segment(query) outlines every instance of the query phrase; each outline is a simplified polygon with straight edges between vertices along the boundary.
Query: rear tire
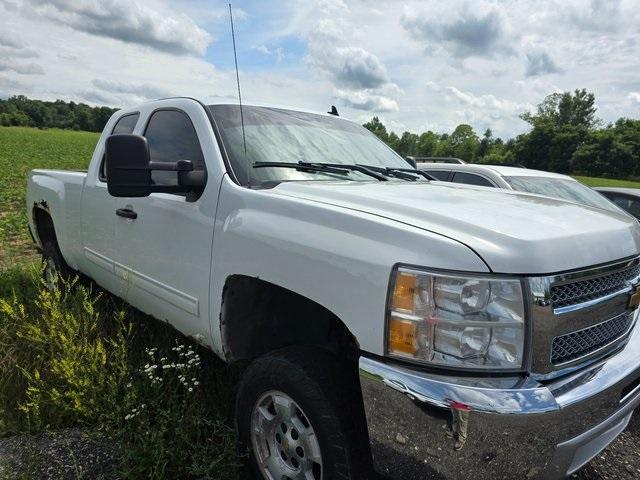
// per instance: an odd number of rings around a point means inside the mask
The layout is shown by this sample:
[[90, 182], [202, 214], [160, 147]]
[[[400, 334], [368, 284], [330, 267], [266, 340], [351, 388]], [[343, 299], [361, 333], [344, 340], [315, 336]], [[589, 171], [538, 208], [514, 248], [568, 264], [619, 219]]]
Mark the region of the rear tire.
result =
[[336, 479], [357, 480], [370, 478], [370, 457], [361, 400], [355, 371], [350, 374], [336, 358], [324, 350], [307, 347], [289, 347], [256, 359], [247, 369], [240, 382], [236, 402], [236, 419], [241, 446], [248, 454], [250, 467], [258, 479], [280, 478], [314, 480], [331, 480]]
[[43, 244], [42, 248], [43, 276], [45, 286], [48, 290], [52, 291], [60, 289], [64, 283], [69, 281], [73, 273], [64, 260], [57, 244], [51, 240], [47, 240]]

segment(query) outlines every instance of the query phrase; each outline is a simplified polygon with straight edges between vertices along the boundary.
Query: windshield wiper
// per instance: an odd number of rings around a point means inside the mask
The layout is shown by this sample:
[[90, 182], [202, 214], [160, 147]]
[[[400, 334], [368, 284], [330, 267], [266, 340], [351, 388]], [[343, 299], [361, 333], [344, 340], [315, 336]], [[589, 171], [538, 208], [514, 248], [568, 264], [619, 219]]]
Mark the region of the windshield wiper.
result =
[[365, 165], [357, 164], [359, 165], [376, 172], [382, 173], [388, 176], [394, 177], [407, 180], [417, 180], [419, 176], [421, 176], [428, 180], [437, 180], [426, 172], [420, 170], [409, 168], [378, 167], [376, 166]]
[[264, 168], [268, 167], [287, 168], [292, 168], [301, 171], [310, 172], [331, 173], [345, 175], [350, 172], [346, 169], [330, 168], [313, 164], [309, 164], [305, 162], [299, 162], [295, 163], [291, 162], [254, 162], [252, 165], [253, 168]]
[[320, 163], [300, 161], [296, 163], [290, 162], [257, 162], [253, 163], [253, 168], [277, 167], [284, 168], [293, 168], [300, 171], [331, 173], [346, 175], [350, 171], [356, 171], [372, 177], [380, 181], [387, 181], [386, 177], [364, 166], [359, 165], [341, 164]]

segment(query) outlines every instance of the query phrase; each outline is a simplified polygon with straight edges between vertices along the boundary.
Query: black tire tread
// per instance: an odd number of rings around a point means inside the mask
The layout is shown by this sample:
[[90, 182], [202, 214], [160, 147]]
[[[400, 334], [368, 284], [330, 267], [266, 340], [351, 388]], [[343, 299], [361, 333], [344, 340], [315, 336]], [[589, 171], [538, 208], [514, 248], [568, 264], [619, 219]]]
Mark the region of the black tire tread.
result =
[[272, 352], [256, 360], [248, 367], [241, 381], [238, 398], [240, 400], [243, 391], [253, 380], [267, 381], [277, 385], [282, 372], [287, 372], [288, 380], [309, 386], [306, 392], [307, 401], [329, 405], [333, 414], [324, 416], [323, 421], [330, 426], [328, 431], [333, 432], [327, 442], [332, 451], [331, 457], [345, 460], [334, 464], [333, 478], [348, 480], [362, 480], [370, 478], [370, 453], [356, 367], [348, 369], [328, 351], [312, 347], [294, 346]]

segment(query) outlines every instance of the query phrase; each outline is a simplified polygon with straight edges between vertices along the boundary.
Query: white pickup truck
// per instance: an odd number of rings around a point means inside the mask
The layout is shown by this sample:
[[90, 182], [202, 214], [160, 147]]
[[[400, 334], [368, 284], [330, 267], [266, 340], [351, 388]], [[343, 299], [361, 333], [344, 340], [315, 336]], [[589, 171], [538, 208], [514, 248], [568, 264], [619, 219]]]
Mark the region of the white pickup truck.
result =
[[374, 472], [397, 479], [452, 478], [561, 478], [584, 465], [623, 431], [640, 399], [640, 328], [636, 327], [640, 265], [640, 226], [629, 216], [534, 195], [428, 181], [363, 127], [334, 116], [255, 106], [206, 105], [190, 98], [155, 101], [117, 112], [104, 128], [87, 173], [35, 169], [29, 178], [27, 207], [31, 232], [44, 254], [47, 278], [79, 271], [132, 305], [194, 337], [227, 362], [246, 365], [237, 393], [237, 427], [257, 475], [266, 479], [313, 480], [373, 478]]

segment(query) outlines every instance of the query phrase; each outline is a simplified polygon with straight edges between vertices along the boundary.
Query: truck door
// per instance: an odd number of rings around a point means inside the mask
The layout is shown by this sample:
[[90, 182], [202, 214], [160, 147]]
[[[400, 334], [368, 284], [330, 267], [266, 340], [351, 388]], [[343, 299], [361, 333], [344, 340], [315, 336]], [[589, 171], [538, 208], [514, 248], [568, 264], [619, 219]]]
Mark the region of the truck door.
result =
[[[168, 321], [184, 333], [191, 335], [201, 334], [209, 339], [210, 329], [208, 316], [209, 288], [214, 220], [218, 188], [205, 188], [203, 194], [194, 201], [180, 194], [154, 193], [144, 198], [115, 198], [115, 244], [117, 248], [115, 270], [120, 282], [120, 295], [137, 308], [159, 319]], [[178, 160], [192, 160], [195, 170], [207, 169], [199, 138], [205, 138], [209, 127], [198, 119], [195, 125], [187, 111], [190, 107], [186, 105], [184, 110], [173, 108], [160, 108], [151, 113], [144, 129], [137, 129], [147, 138], [152, 161], [174, 162]], [[152, 179], [155, 184], [176, 185], [177, 172], [152, 172]]]
[[[83, 253], [83, 265], [82, 270], [104, 288], [114, 292], [118, 285], [114, 269], [115, 253], [114, 242], [115, 238], [114, 197], [110, 196], [107, 189], [104, 148], [104, 142], [96, 148], [94, 161], [98, 161], [98, 167], [90, 170], [83, 189], [81, 207], [81, 222]], [[135, 113], [125, 114], [117, 120], [109, 134], [132, 134], [141, 114]]]

